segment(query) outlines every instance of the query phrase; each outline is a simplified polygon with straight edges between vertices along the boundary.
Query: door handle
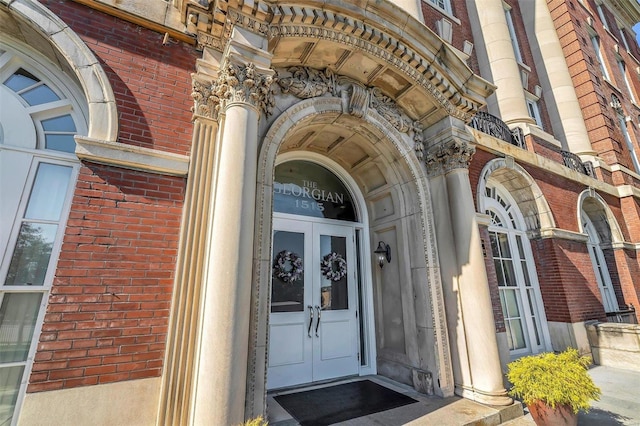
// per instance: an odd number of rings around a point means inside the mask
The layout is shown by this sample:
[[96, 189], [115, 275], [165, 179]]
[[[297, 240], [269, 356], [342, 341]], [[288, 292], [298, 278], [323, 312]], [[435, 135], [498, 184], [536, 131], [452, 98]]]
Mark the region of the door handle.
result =
[[311, 329], [313, 322], [314, 315], [313, 314], [313, 307], [310, 305], [308, 305], [309, 313], [309, 318], [308, 333], [308, 337], [310, 338], [312, 337], [311, 333]]
[[321, 310], [320, 306], [316, 305], [315, 307], [317, 312], [317, 319], [315, 331], [315, 336], [318, 337], [319, 337], [318, 330], [320, 324], [321, 318]]

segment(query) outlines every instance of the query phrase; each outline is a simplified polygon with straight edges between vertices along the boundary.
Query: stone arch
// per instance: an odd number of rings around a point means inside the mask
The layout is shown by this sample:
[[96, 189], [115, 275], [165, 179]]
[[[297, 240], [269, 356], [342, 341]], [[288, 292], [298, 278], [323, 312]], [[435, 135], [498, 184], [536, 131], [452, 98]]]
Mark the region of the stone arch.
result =
[[[388, 164], [395, 160], [393, 167], [387, 167], [384, 172], [403, 195], [403, 199], [394, 198], [393, 202], [406, 214], [420, 211], [420, 229], [414, 231], [423, 233], [423, 238], [417, 238], [422, 245], [431, 240], [431, 245], [423, 247], [424, 258], [419, 261], [426, 266], [424, 292], [431, 304], [431, 319], [433, 326], [434, 356], [437, 363], [441, 392], [446, 395], [453, 395], [453, 379], [441, 281], [439, 273], [433, 217], [428, 183], [425, 167], [416, 155], [413, 138], [406, 133], [401, 133], [373, 109], [367, 110], [361, 118], [354, 117], [343, 109], [343, 98], [324, 96], [300, 101], [287, 108], [271, 122], [269, 127], [263, 135], [258, 162], [255, 239], [260, 242], [254, 250], [254, 267], [248, 374], [248, 384], [253, 384], [247, 390], [247, 415], [261, 414], [264, 403], [264, 391], [266, 383], [267, 338], [268, 330], [270, 258], [273, 171], [279, 151], [296, 131], [312, 123], [325, 122], [340, 125], [342, 120], [351, 124], [359, 123], [358, 131], [366, 132], [373, 144], [378, 145], [380, 164]], [[363, 183], [354, 177], [359, 187]], [[366, 205], [371, 212], [372, 205]]]
[[610, 244], [623, 243], [624, 239], [618, 222], [604, 199], [592, 189], [586, 189], [578, 196], [577, 213], [580, 232], [585, 232], [582, 221], [580, 217], [583, 211], [588, 216], [597, 232], [600, 241], [604, 244]]
[[[88, 138], [112, 142], [116, 142], [118, 130], [118, 120], [115, 97], [107, 76], [96, 57], [82, 40], [58, 17], [37, 1], [31, 0], [25, 0], [21, 2], [10, 2], [7, 7], [8, 13], [0, 8], [0, 17], [12, 38], [21, 43], [39, 47], [40, 52], [53, 63], [61, 67], [70, 75], [75, 76], [82, 89], [87, 104], [88, 114]], [[37, 30], [28, 32], [27, 28]]]
[[541, 190], [535, 181], [522, 166], [503, 158], [498, 158], [488, 162], [481, 172], [477, 192], [477, 204], [478, 212], [485, 213], [484, 197], [487, 181], [493, 180], [505, 187], [516, 202], [524, 219], [528, 231], [537, 231], [541, 229], [555, 228], [555, 222], [550, 208]]

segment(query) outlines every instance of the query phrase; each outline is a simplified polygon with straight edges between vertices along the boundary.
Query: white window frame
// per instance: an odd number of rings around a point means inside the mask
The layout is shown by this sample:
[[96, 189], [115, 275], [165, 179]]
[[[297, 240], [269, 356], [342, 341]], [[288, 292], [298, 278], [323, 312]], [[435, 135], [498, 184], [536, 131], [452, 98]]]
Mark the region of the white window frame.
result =
[[602, 23], [604, 29], [610, 32], [610, 28], [601, 4], [596, 4], [596, 9]]
[[635, 104], [637, 104], [636, 96], [635, 95], [634, 90], [628, 77], [626, 63], [620, 58], [617, 59], [618, 66], [623, 78], [625, 85], [630, 96], [631, 101]]
[[543, 127], [538, 100], [533, 98], [529, 96], [525, 96], [527, 107], [530, 117], [534, 119], [537, 125], [542, 129], [544, 129]]
[[447, 15], [452, 15], [452, 10], [450, 0], [425, 0], [427, 1], [437, 9], [444, 11]]
[[[70, 113], [76, 126], [76, 133], [86, 134], [86, 123], [82, 108], [77, 100], [80, 93], [70, 82], [64, 82], [48, 70], [56, 68], [48, 64], [44, 58], [37, 59], [3, 44], [0, 49], [0, 84], [21, 67], [39, 79], [61, 97], [61, 101], [29, 106], [21, 99], [25, 112], [32, 118], [36, 131], [35, 136], [37, 140], [23, 146], [3, 144], [0, 147], [8, 157], [19, 156], [27, 159], [29, 167], [24, 179], [10, 184], [19, 185], [20, 190], [12, 192], [18, 198], [11, 202], [18, 207], [12, 219], [7, 218], [0, 226], [6, 227], [7, 243], [0, 253], [0, 307], [5, 294], [28, 293], [40, 293], [42, 297], [29, 349], [25, 360], [15, 362], [0, 364], [0, 368], [8, 368], [20, 366], [24, 368], [10, 425], [16, 425], [32, 371], [33, 362], [41, 332], [47, 305], [69, 213], [80, 167], [80, 162], [74, 153], [44, 149], [44, 135], [40, 120]], [[39, 165], [44, 163], [71, 167], [71, 172], [58, 221], [45, 221], [58, 224], [43, 283], [42, 285], [4, 285], [24, 217]]]
[[634, 148], [633, 142], [627, 128], [627, 122], [625, 116], [617, 110], [617, 115], [620, 128], [624, 138], [632, 160], [633, 166], [635, 169], [636, 173], [640, 173], [640, 160]]
[[601, 243], [595, 227], [586, 213], [582, 211], [581, 217], [583, 228], [583, 232], [587, 234], [589, 238], [587, 242], [588, 250], [591, 261], [602, 298], [603, 307], [606, 313], [619, 312], [619, 307], [608, 269], [604, 253], [600, 245]]
[[600, 39], [598, 35], [594, 34], [590, 34], [590, 38], [595, 52], [596, 58], [599, 64], [604, 80], [611, 81], [609, 73], [602, 53]]
[[512, 46], [514, 53], [516, 59], [519, 64], [524, 64], [523, 59], [515, 29], [511, 12], [512, 8], [506, 8], [504, 11], [510, 37]]
[[[551, 349], [550, 337], [533, 255], [527, 234], [524, 219], [515, 201], [505, 189], [498, 185], [487, 183], [484, 196], [485, 213], [489, 214], [494, 219], [488, 229], [489, 233], [497, 233], [506, 234], [512, 256], [515, 275], [518, 283], [517, 287], [499, 287], [499, 291], [516, 289], [519, 308], [523, 319], [526, 347], [510, 350], [512, 360], [521, 356], [547, 351]], [[517, 241], [520, 237], [524, 257], [520, 257]], [[536, 329], [540, 344], [531, 340], [536, 336]], [[525, 285], [527, 281], [524, 276], [527, 271], [529, 286]], [[526, 272], [522, 266], [522, 262], [526, 263]], [[495, 219], [499, 220], [501, 224], [497, 225]], [[531, 310], [532, 304], [535, 312]]]

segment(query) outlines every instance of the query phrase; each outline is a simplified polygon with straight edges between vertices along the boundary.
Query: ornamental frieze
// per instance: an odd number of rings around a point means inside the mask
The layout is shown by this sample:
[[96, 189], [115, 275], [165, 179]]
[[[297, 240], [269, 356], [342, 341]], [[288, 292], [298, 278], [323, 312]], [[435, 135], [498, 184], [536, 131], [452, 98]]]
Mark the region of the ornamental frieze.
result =
[[218, 120], [220, 111], [224, 109], [229, 103], [237, 102], [250, 104], [269, 116], [275, 103], [272, 86], [275, 77], [270, 74], [258, 70], [252, 62], [247, 65], [240, 65], [229, 63], [222, 68], [218, 77], [214, 82], [206, 82], [194, 75], [192, 85], [192, 96], [194, 100], [193, 112], [197, 115], [208, 118]]
[[337, 76], [328, 68], [322, 71], [314, 68], [296, 66], [278, 71], [278, 83], [283, 93], [287, 93], [303, 99], [327, 95], [336, 96], [344, 92], [348, 97], [348, 113], [359, 118], [364, 117], [369, 109], [373, 109], [398, 131], [407, 134], [413, 139], [417, 157], [422, 160], [424, 147], [421, 123], [412, 121], [402, 110], [393, 99], [386, 95], [377, 87], [367, 87], [349, 77]]
[[475, 146], [470, 144], [465, 141], [457, 139], [453, 139], [442, 144], [435, 146], [427, 152], [425, 161], [429, 176], [436, 176], [457, 169], [464, 169], [468, 168], [472, 157], [476, 150]]

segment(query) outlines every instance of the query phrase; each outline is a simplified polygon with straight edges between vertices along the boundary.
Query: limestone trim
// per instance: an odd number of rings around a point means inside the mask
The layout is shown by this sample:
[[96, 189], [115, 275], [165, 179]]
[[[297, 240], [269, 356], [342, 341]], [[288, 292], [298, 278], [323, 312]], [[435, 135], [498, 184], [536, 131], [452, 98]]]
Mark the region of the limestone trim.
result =
[[468, 121], [484, 103], [484, 99], [495, 89], [493, 85], [475, 74], [455, 53], [454, 49], [445, 43], [433, 32], [391, 2], [386, 1], [359, 6], [351, 5], [347, 11], [344, 5], [337, 2], [329, 2], [320, 7], [310, 4], [300, 4], [292, 5], [259, 1], [249, 5], [219, 1], [212, 7], [189, 3], [185, 8], [187, 27], [196, 33], [199, 45], [222, 51], [225, 47], [234, 27], [240, 27], [273, 40], [288, 38], [327, 40], [362, 51], [394, 67], [422, 87], [449, 114]]
[[422, 125], [417, 121], [413, 121], [394, 100], [383, 94], [379, 88], [366, 86], [348, 77], [336, 75], [328, 67], [323, 71], [307, 67], [297, 66], [278, 71], [278, 83], [283, 93], [289, 93], [301, 99], [322, 96], [326, 94], [337, 96], [344, 94], [348, 97], [348, 112], [355, 117], [362, 118], [367, 114], [369, 108], [376, 110], [383, 118], [399, 132], [409, 135], [414, 140], [414, 150], [419, 160], [423, 158], [424, 145]]
[[115, 142], [118, 134], [118, 115], [115, 101], [115, 97], [107, 76], [96, 57], [81, 39], [58, 17], [51, 12], [39, 2], [34, 0], [19, 0], [9, 1], [3, 0], [10, 13], [20, 20], [35, 28], [46, 37], [49, 42], [62, 54], [71, 66], [83, 89], [89, 108], [89, 123], [88, 138]]
[[467, 126], [468, 131], [473, 135], [477, 148], [501, 156], [508, 156], [512, 157], [520, 163], [528, 164], [569, 180], [575, 182], [585, 185], [585, 187], [591, 187], [601, 192], [620, 198], [631, 196], [640, 199], [640, 189], [627, 185], [615, 186], [572, 170], [559, 163], [537, 154], [533, 152], [522, 149], [472, 128]]
[[[519, 209], [523, 213], [526, 226], [529, 231], [534, 231], [540, 228], [555, 228], [555, 221], [549, 205], [542, 191], [536, 182], [526, 170], [521, 166], [513, 161], [513, 158], [497, 158], [486, 163], [480, 174], [477, 191], [477, 211], [483, 214], [486, 210], [484, 196], [487, 184], [490, 179], [494, 179], [508, 190], [518, 205]], [[521, 185], [505, 185], [505, 181], [512, 182], [517, 179]], [[497, 177], [497, 171], [501, 178]], [[515, 190], [519, 195], [514, 194]]]
[[468, 169], [472, 157], [476, 150], [475, 146], [463, 140], [455, 138], [431, 148], [427, 151], [425, 162], [427, 166], [428, 173], [430, 177], [448, 173], [456, 169]]
[[254, 62], [243, 65], [227, 62], [220, 71], [216, 81], [208, 80], [197, 74], [192, 74], [192, 91], [191, 95], [194, 100], [194, 105], [192, 109], [194, 115], [218, 121], [220, 113], [229, 105], [236, 102], [249, 104], [259, 111], [269, 116], [274, 105], [273, 91], [272, 84], [276, 79], [269, 73], [263, 72], [256, 68]]
[[588, 240], [588, 236], [582, 233], [566, 230], [558, 228], [542, 228], [537, 231], [531, 231], [527, 232], [529, 239], [547, 239], [549, 238], [566, 240], [580, 242], [585, 244]]
[[186, 176], [188, 171], [189, 161], [188, 156], [120, 143], [98, 140], [82, 136], [75, 136], [76, 146], [75, 153], [79, 159], [101, 164], [116, 166], [128, 169], [139, 170], [165, 175]]
[[[314, 116], [325, 114], [344, 114], [342, 98], [330, 97], [316, 97], [300, 101], [286, 110], [272, 123], [263, 140], [258, 160], [258, 188], [256, 202], [255, 239], [263, 242], [255, 246], [253, 262], [255, 266], [253, 281], [249, 364], [248, 383], [252, 383], [253, 388], [247, 390], [246, 404], [248, 416], [260, 415], [265, 406], [266, 368], [268, 342], [266, 338], [266, 328], [268, 324], [268, 303], [270, 267], [269, 259], [270, 255], [273, 169], [280, 145], [299, 123]], [[428, 290], [432, 304], [434, 331], [436, 346], [440, 388], [445, 396], [452, 395], [454, 386], [449, 343], [438, 257], [435, 241], [435, 230], [428, 183], [423, 167], [413, 152], [413, 142], [409, 136], [399, 132], [373, 109], [369, 109], [362, 118], [368, 125], [377, 129], [397, 150], [411, 172], [419, 194], [417, 202], [422, 212], [422, 238], [425, 243], [425, 258], [427, 269], [429, 286]]]
[[[584, 212], [598, 228], [597, 224], [604, 222], [610, 233], [610, 241], [605, 241], [601, 238], [602, 242], [614, 244], [624, 243], [624, 238], [620, 226], [618, 222], [605, 200], [593, 189], [589, 188], [581, 192], [578, 198], [576, 212], [580, 231], [584, 233], [583, 224], [580, 213]], [[592, 200], [596, 205], [598, 211], [594, 212], [584, 204]], [[595, 217], [590, 213], [596, 213]]]

